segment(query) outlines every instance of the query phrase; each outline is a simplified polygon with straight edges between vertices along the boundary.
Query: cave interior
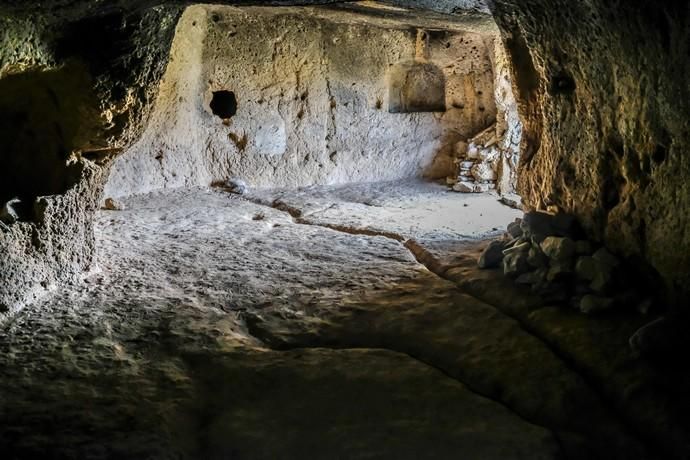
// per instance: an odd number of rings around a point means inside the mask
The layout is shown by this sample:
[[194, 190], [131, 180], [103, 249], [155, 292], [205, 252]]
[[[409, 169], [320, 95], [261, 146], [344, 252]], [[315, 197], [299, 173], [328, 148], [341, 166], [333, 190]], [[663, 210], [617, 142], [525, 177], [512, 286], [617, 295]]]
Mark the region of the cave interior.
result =
[[218, 1], [213, 3], [125, 0], [109, 2], [5, 0], [0, 6], [0, 390], [0, 448], [7, 459], [226, 458], [690, 459], [690, 371], [683, 353], [690, 351], [690, 120], [690, 4], [683, 1], [532, 0]]

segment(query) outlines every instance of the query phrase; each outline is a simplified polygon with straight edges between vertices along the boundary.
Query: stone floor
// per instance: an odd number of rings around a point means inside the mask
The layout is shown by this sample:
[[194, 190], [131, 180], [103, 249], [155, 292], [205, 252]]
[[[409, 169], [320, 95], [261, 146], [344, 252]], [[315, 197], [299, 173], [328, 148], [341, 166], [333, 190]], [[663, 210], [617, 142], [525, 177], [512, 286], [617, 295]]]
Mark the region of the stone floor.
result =
[[627, 337], [649, 317], [586, 317], [564, 307], [548, 305], [511, 284], [496, 271], [479, 271], [474, 261], [485, 240], [519, 214], [488, 195], [459, 195], [429, 183], [388, 184], [255, 192], [240, 197], [215, 189], [180, 190], [128, 198], [125, 211], [102, 211], [97, 219], [98, 269], [79, 284], [64, 287], [0, 325], [0, 446], [3, 458], [179, 458], [238, 459], [311, 458], [596, 459], [680, 458], [690, 452], [686, 402], [687, 377], [657, 371], [629, 353]]

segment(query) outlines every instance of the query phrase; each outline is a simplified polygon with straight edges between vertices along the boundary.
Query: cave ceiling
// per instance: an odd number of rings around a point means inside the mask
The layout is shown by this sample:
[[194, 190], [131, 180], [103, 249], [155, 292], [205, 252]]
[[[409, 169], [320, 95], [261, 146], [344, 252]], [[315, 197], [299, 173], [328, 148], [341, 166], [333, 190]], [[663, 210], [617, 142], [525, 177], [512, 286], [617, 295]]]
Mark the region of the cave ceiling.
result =
[[411, 0], [363, 1], [350, 2], [339, 0], [268, 0], [264, 1], [254, 0], [217, 0], [212, 2], [177, 0], [102, 0], [94, 1], [72, 0], [51, 0], [38, 3], [21, 0], [5, 0], [0, 5], [0, 15], [41, 15], [48, 21], [59, 22], [119, 12], [137, 12], [151, 8], [162, 7], [183, 7], [193, 4], [206, 3], [245, 6], [301, 6], [330, 5], [331, 9], [339, 11], [344, 15], [362, 15], [386, 21], [393, 26], [397, 22], [425, 26], [432, 28], [455, 28], [459, 18], [465, 22], [475, 23], [483, 27], [492, 27], [489, 10], [484, 0]]

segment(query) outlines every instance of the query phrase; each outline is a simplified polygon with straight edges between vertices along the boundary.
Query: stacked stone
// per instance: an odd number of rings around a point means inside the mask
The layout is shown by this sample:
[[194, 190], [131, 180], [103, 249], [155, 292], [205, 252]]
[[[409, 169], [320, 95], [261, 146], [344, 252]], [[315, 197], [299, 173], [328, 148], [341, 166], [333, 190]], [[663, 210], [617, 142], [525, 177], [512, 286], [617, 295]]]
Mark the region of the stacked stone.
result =
[[496, 128], [493, 126], [469, 140], [469, 144], [462, 142], [456, 143], [456, 154], [458, 158], [457, 162], [459, 167], [457, 178], [450, 178], [453, 185], [453, 190], [466, 193], [481, 193], [496, 189], [497, 185], [499, 163], [501, 158], [501, 153], [497, 143]]
[[599, 247], [584, 238], [584, 233], [572, 216], [563, 213], [553, 214], [533, 211], [526, 213], [523, 219], [518, 219], [509, 225], [505, 236], [501, 239], [492, 241], [480, 256], [478, 263], [480, 268], [502, 268], [505, 275], [514, 279], [516, 283], [528, 286], [547, 301], [569, 304], [584, 313], [591, 314], [633, 304], [639, 310], [646, 313], [651, 307], [653, 297], [648, 290], [642, 290], [650, 284], [642, 281], [649, 273], [644, 274], [635, 266], [628, 266], [604, 247]]

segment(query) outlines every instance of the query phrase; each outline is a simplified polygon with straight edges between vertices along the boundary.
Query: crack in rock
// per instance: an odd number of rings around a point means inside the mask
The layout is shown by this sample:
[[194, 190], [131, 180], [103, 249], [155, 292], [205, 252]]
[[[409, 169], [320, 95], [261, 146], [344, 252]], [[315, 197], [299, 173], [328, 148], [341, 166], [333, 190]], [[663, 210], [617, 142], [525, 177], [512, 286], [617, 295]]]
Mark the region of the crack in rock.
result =
[[[501, 314], [516, 321], [524, 331], [537, 339], [571, 371], [580, 376], [588, 387], [598, 396], [601, 403], [626, 429], [629, 433], [638, 434], [636, 429], [629, 424], [621, 412], [605, 398], [605, 390], [595, 383], [594, 378], [578, 366], [570, 356], [549, 340], [522, 318], [507, 311], [461, 288], [452, 278], [448, 277], [441, 261], [432, 254], [413, 238], [407, 238], [397, 233], [337, 224], [318, 223], [307, 220], [308, 215], [312, 215], [322, 211], [315, 211], [304, 216], [300, 209], [289, 205], [280, 200], [276, 200], [270, 204], [256, 200], [248, 199], [256, 204], [270, 207], [288, 213], [296, 224], [316, 226], [354, 235], [377, 236], [388, 238], [402, 244], [407, 249], [417, 262], [439, 278], [453, 283], [460, 291], [491, 307]], [[426, 365], [438, 370], [448, 377], [461, 383], [474, 393], [498, 403], [506, 407], [519, 416], [524, 419], [517, 411], [490, 395], [482, 394], [471, 388], [464, 382], [450, 375], [442, 369], [419, 358], [398, 350], [376, 347], [404, 354]], [[562, 446], [562, 441], [556, 432], [550, 428], [537, 424], [550, 430]], [[639, 440], [644, 437], [636, 436]]]
[[465, 381], [451, 374], [442, 367], [421, 358], [408, 352], [396, 348], [377, 346], [359, 346], [317, 343], [311, 344], [307, 343], [303, 343], [292, 345], [272, 336], [270, 332], [260, 326], [260, 321], [255, 317], [244, 317], [244, 323], [248, 333], [263, 344], [272, 351], [281, 352], [295, 351], [307, 349], [352, 350], [381, 350], [396, 353], [404, 356], [440, 373], [449, 379], [459, 383], [465, 387], [468, 391], [477, 396], [491, 401], [505, 408], [522, 420], [528, 423], [544, 428], [553, 434], [554, 438], [558, 439], [558, 432], [550, 427], [525, 418], [520, 412], [495, 395], [481, 392]]
[[406, 238], [394, 232], [388, 232], [371, 229], [353, 227], [345, 225], [310, 222], [304, 218], [296, 218], [294, 223], [316, 226], [330, 229], [344, 233], [355, 235], [374, 236], [378, 236], [388, 238], [400, 242], [404, 242]]
[[[517, 321], [521, 329], [537, 339], [571, 371], [580, 376], [588, 387], [599, 397], [600, 402], [625, 428], [628, 432], [633, 434], [639, 439], [646, 439], [646, 436], [633, 426], [615, 404], [611, 402], [605, 389], [596, 382], [596, 378], [577, 364], [576, 360], [560, 347], [541, 334], [538, 329], [534, 327], [520, 315], [513, 314], [489, 302], [481, 297], [458, 286], [461, 291], [474, 298], [492, 307], [507, 317]], [[405, 246], [415, 257], [417, 261], [439, 277], [458, 285], [455, 281], [447, 275], [440, 260], [435, 257], [415, 240], [411, 239], [405, 242]]]

